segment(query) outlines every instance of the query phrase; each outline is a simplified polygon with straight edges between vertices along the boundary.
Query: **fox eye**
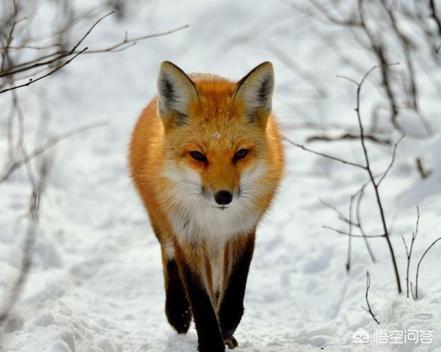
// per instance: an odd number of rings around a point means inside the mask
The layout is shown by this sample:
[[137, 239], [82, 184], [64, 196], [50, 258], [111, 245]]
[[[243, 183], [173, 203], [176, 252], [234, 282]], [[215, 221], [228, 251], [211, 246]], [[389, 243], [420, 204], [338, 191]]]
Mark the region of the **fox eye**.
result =
[[235, 161], [245, 158], [247, 155], [249, 150], [247, 149], [240, 149], [240, 150], [236, 152], [233, 158], [233, 161]]
[[200, 161], [206, 163], [208, 162], [208, 160], [206, 156], [200, 152], [198, 151], [190, 151], [190, 154], [192, 158], [198, 161]]

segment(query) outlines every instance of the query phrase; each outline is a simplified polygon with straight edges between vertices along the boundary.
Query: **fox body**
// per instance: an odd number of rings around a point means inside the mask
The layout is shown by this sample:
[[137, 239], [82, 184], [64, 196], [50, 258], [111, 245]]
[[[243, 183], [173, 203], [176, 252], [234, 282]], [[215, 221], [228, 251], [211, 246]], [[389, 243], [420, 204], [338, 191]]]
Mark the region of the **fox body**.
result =
[[273, 66], [268, 62], [259, 65], [237, 83], [214, 75], [197, 74], [188, 76], [170, 61], [161, 64], [158, 80], [158, 96], [149, 103], [136, 123], [132, 137], [129, 155], [132, 178], [148, 212], [152, 226], [161, 246], [166, 295], [166, 313], [169, 323], [180, 333], [186, 333], [193, 315], [198, 335], [199, 352], [216, 352], [225, 350], [225, 344], [232, 349], [238, 345], [233, 335], [243, 315], [243, 302], [248, 272], [253, 253], [256, 227], [269, 206], [283, 174], [283, 152], [278, 128], [270, 109], [274, 82]]

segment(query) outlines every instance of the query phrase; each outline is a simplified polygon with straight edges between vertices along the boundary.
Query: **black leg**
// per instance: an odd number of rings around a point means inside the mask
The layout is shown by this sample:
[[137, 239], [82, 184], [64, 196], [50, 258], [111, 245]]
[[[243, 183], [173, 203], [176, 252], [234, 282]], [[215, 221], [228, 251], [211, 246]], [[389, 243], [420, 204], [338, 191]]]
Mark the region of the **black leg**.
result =
[[225, 350], [224, 341], [222, 337], [217, 318], [207, 290], [198, 274], [190, 266], [190, 265], [183, 260], [181, 268], [181, 272], [184, 282], [187, 294], [189, 298], [198, 336], [198, 348], [199, 352], [224, 352]]
[[167, 260], [166, 287], [166, 313], [168, 321], [175, 329], [178, 333], [183, 334], [187, 333], [190, 325], [192, 313], [190, 307], [182, 281], [180, 277], [178, 267], [176, 261], [172, 259]]
[[246, 285], [249, 269], [253, 254], [254, 249], [255, 235], [250, 234], [242, 250], [238, 255], [235, 262], [233, 265], [226, 289], [223, 296], [219, 311], [219, 320], [223, 337], [225, 341], [230, 349], [238, 346], [237, 341], [234, 339], [233, 335], [242, 317], [244, 310], [243, 302], [244, 298]]

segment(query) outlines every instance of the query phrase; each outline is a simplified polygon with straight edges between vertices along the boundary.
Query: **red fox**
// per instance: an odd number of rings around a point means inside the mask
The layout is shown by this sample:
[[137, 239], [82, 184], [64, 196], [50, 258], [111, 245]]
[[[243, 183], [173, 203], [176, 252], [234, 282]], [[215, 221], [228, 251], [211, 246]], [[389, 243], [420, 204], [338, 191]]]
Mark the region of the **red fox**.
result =
[[168, 320], [178, 333], [187, 333], [193, 315], [198, 338], [198, 351], [203, 352], [225, 352], [225, 344], [231, 349], [239, 345], [233, 335], [244, 312], [243, 303], [248, 273], [254, 249], [256, 227], [270, 205], [283, 174], [284, 162], [281, 138], [272, 110], [272, 98], [274, 83], [273, 67], [270, 62], [261, 63], [237, 83], [214, 75], [201, 74], [187, 75], [171, 62], [162, 62], [158, 79], [158, 94], [143, 111], [134, 128], [129, 153], [131, 175], [148, 213], [155, 234], [161, 246], [166, 296], [165, 309]]

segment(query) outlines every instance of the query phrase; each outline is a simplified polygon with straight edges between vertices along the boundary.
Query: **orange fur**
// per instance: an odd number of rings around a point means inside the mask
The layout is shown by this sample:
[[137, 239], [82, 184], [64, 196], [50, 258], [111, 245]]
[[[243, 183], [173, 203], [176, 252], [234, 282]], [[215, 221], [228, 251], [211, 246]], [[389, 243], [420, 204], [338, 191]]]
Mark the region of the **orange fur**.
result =
[[[156, 235], [161, 245], [164, 268], [169, 257], [174, 257], [180, 267], [186, 261], [203, 279], [215, 308], [221, 299], [228, 277], [231, 273], [231, 266], [237, 256], [241, 255], [248, 242], [247, 238], [254, 235], [255, 227], [269, 206], [283, 174], [284, 162], [280, 133], [273, 114], [258, 110], [255, 122], [250, 122], [245, 117], [246, 101], [236, 97], [239, 84], [217, 76], [197, 74], [190, 76], [198, 95], [198, 99], [192, 99], [188, 105], [187, 124], [177, 125], [176, 116], [173, 112], [166, 116], [159, 116], [157, 96], [146, 107], [139, 118], [134, 129], [130, 145], [129, 158], [131, 175], [148, 213]], [[180, 204], [172, 197], [178, 186], [170, 176], [170, 166], [185, 170], [189, 170], [200, 178], [202, 192], [215, 192], [226, 189], [232, 192], [239, 192], [244, 174], [260, 163], [264, 163], [265, 167], [253, 186], [258, 192], [246, 211], [255, 215], [255, 223], [248, 233], [238, 233], [219, 242], [219, 246], [214, 246], [209, 239], [202, 238], [195, 240], [178, 233], [173, 225], [173, 215], [179, 211]], [[194, 150], [203, 152], [209, 161], [207, 165], [192, 158], [189, 153]], [[235, 154], [241, 147], [250, 150], [244, 159], [237, 162], [232, 161]], [[215, 277], [216, 270], [220, 271], [220, 276]], [[166, 283], [168, 274], [164, 269]], [[216, 208], [213, 212], [223, 212]]]
[[[225, 185], [237, 185], [244, 165], [237, 167], [231, 165], [225, 166], [224, 160], [233, 155], [232, 145], [236, 144], [247, 146], [255, 143], [254, 147], [261, 149], [265, 159], [270, 165], [269, 170], [261, 182], [260, 186], [273, 189], [261, 197], [256, 204], [256, 211], [263, 215], [267, 209], [274, 195], [277, 185], [283, 174], [283, 154], [279, 130], [273, 114], [268, 118], [266, 129], [252, 131], [243, 121], [241, 114], [241, 105], [230, 107], [236, 83], [214, 76], [194, 75], [193, 80], [202, 99], [202, 105], [198, 107], [195, 101], [191, 107], [194, 126], [201, 126], [198, 130], [189, 131], [189, 128], [175, 128], [161, 121], [157, 114], [157, 98], [153, 99], [143, 111], [135, 126], [130, 146], [130, 163], [131, 173], [136, 187], [148, 212], [153, 225], [157, 227], [162, 236], [167, 236], [169, 241], [176, 242], [174, 233], [167, 218], [166, 213], [169, 206], [160, 195], [171, 186], [169, 180], [161, 174], [166, 155], [165, 146], [169, 144], [171, 150], [177, 150], [185, 140], [184, 148], [188, 150], [199, 146], [208, 151], [208, 158], [212, 160], [213, 168], [208, 172], [202, 172], [203, 182], [218, 190]], [[219, 130], [225, 132], [225, 138], [218, 140], [214, 138], [208, 141], [202, 137], [214, 134]], [[192, 167], [200, 169], [201, 165], [192, 160], [188, 160]], [[177, 159], [181, 153], [177, 153], [172, 156]], [[168, 135], [164, 132], [170, 128]]]

